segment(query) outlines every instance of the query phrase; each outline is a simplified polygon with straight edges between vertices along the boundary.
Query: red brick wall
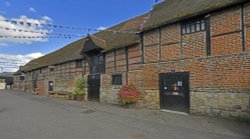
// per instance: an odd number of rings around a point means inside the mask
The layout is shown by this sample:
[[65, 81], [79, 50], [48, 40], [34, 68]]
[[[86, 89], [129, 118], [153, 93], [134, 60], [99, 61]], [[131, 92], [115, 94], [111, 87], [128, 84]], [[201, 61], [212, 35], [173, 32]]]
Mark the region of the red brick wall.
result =
[[[84, 71], [84, 69], [88, 70], [87, 67], [83, 67], [87, 65], [84, 65], [84, 63], [82, 68], [76, 68], [76, 62], [74, 61], [70, 61], [72, 62], [68, 62], [57, 65], [54, 66], [54, 71], [50, 71], [49, 68], [42, 68], [41, 72], [40, 73], [40, 69], [35, 70], [31, 72], [28, 72], [27, 71], [25, 80], [22, 82], [18, 84], [20, 84], [18, 88], [16, 87], [14, 88], [19, 89], [21, 89], [26, 90], [30, 92], [34, 92], [32, 75], [36, 73], [38, 74], [37, 82], [38, 92], [39, 90], [39, 95], [46, 95], [48, 91], [48, 82], [50, 81], [54, 81], [54, 91], [72, 91], [74, 87], [74, 82], [76, 77], [81, 77]], [[20, 82], [17, 76], [15, 82]]]
[[159, 89], [158, 78], [158, 73], [164, 73], [171, 72], [171, 70], [175, 70], [177, 72], [190, 72], [190, 90], [203, 89], [212, 89], [210, 88], [219, 89], [239, 89], [237, 90], [246, 89], [250, 84], [250, 53], [242, 54], [238, 54], [231, 54], [210, 58], [206, 58], [186, 59], [178, 61], [169, 61], [165, 63], [159, 64], [147, 64], [143, 65], [142, 72], [142, 76], [137, 75], [137, 79], [135, 74], [139, 74], [137, 73], [131, 75], [136, 77], [131, 77], [129, 79], [137, 80], [142, 83], [143, 88], [148, 89]]
[[199, 57], [206, 56], [206, 34], [204, 30], [203, 32], [199, 32], [185, 35], [182, 36], [182, 43], [183, 53], [183, 57], [187, 58], [190, 57], [194, 57], [198, 56]]
[[115, 60], [117, 61], [115, 61], [116, 65], [116, 72], [125, 72], [126, 70], [126, 58], [125, 49], [123, 48], [116, 50], [116, 53], [115, 58], [116, 56]]
[[161, 46], [162, 44], [161, 51], [161, 60], [163, 61], [172, 60], [180, 58], [181, 50], [181, 39], [180, 28], [180, 24], [173, 24], [175, 25], [166, 26], [168, 27], [163, 27], [161, 30]]
[[128, 57], [129, 71], [138, 70], [141, 68], [141, 46], [138, 44], [130, 46], [128, 48]]
[[158, 73], [159, 75], [158, 68], [158, 64], [145, 64], [144, 66], [143, 64], [142, 73], [142, 83], [143, 87], [141, 88], [148, 89], [157, 89], [159, 88], [158, 83], [159, 78]]
[[153, 30], [155, 31], [150, 31], [146, 33], [143, 35], [144, 45], [144, 62], [147, 63], [154, 62], [158, 62], [159, 60], [159, 30]]
[[141, 89], [142, 85], [142, 79], [143, 75], [141, 70], [135, 70], [133, 71], [129, 71], [128, 76], [128, 82], [132, 83], [137, 87]]
[[114, 51], [113, 51], [106, 53], [105, 57], [106, 63], [106, 73], [110, 73], [115, 71], [115, 65], [114, 61], [115, 59], [114, 55]]
[[250, 52], [248, 51], [250, 51], [250, 3], [246, 4], [245, 4], [244, 8], [245, 20], [246, 27], [245, 32], [246, 30], [245, 34], [246, 32], [246, 38], [245, 36], [246, 42], [246, 51]]
[[[160, 28], [160, 36], [159, 33], [159, 28], [150, 31], [144, 32], [144, 63], [141, 69], [135, 72], [129, 72], [129, 79], [136, 83], [143, 91], [156, 93], [159, 89], [159, 73], [169, 73], [174, 70], [177, 72], [190, 72], [190, 88], [192, 95], [194, 92], [211, 93], [218, 92], [228, 94], [233, 93], [244, 94], [249, 86], [250, 84], [250, 53], [246, 53], [242, 53], [242, 34], [241, 9], [239, 5], [238, 6], [210, 14], [211, 48], [211, 55], [207, 57], [206, 50], [207, 46], [206, 37], [208, 35], [205, 31], [181, 35], [180, 29], [181, 29], [180, 23], [170, 25]], [[246, 51], [250, 52], [250, 27], [246, 27], [245, 31], [246, 47]], [[250, 4], [244, 5], [245, 23], [250, 25]], [[159, 62], [159, 51], [161, 51], [161, 62]], [[204, 109], [201, 111], [205, 111], [205, 107]]]
[[[210, 22], [211, 22], [211, 37], [212, 35], [211, 42], [211, 54], [214, 55], [218, 55], [230, 53], [238, 53], [242, 51], [242, 37], [241, 32], [239, 32], [241, 29], [241, 13], [240, 6], [236, 6], [238, 7], [231, 8], [217, 13], [212, 14]], [[229, 34], [224, 34], [226, 33], [231, 33]]]
[[204, 58], [188, 59], [180, 61], [170, 61], [166, 63], [160, 65], [159, 72], [166, 73], [164, 72], [169, 72], [174, 69], [178, 72], [190, 72], [190, 89], [195, 90], [199, 88], [202, 89], [212, 89], [210, 88], [219, 89], [246, 89], [250, 84], [250, 53], [244, 54], [230, 54], [222, 56], [219, 56], [211, 58]]
[[46, 95], [46, 91], [48, 90], [45, 90], [45, 81], [43, 80], [39, 80], [37, 83], [39, 95], [43, 96]]

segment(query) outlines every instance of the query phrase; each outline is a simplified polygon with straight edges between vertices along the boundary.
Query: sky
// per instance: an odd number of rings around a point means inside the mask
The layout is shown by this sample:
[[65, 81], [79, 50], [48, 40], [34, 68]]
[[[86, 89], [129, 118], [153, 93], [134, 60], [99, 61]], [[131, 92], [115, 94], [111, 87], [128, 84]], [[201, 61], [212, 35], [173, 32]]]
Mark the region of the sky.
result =
[[[51, 28], [40, 26], [36, 26], [22, 25], [4, 21], [2, 20], [14, 20], [30, 22], [40, 24], [50, 24], [68, 26], [86, 28], [93, 28], [97, 29], [100, 28], [104, 29], [112, 26], [147, 12], [150, 10], [155, 2], [155, 0], [0, 0], [0, 36], [46, 36], [46, 34], [38, 34], [41, 32], [63, 34], [69, 34], [83, 36], [89, 33], [94, 33], [93, 31], [81, 30]], [[24, 64], [31, 60], [52, 52], [66, 45], [79, 39], [77, 36], [70, 39], [68, 38], [55, 39], [51, 38], [47, 39], [39, 38], [32, 39], [24, 38], [20, 39], [6, 38], [0, 38], [0, 72], [12, 72], [17, 70], [19, 66]], [[23, 32], [25, 30], [34, 31], [39, 33]], [[24, 30], [19, 32], [12, 29], [19, 29]], [[5, 27], [11, 28], [11, 30], [4, 28]]]

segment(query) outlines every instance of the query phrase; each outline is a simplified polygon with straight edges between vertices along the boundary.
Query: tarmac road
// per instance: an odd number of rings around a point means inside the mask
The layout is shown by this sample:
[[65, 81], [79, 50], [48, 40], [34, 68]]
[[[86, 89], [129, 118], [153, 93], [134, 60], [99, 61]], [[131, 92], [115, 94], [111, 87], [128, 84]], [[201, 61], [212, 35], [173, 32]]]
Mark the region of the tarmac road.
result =
[[146, 110], [125, 109], [117, 106], [90, 102], [86, 102], [82, 103], [32, 95], [27, 93], [14, 91], [0, 91], [0, 139], [211, 139], [249, 139], [250, 135], [250, 126], [229, 120], [210, 117], [198, 116], [190, 116], [171, 114], [158, 111]]

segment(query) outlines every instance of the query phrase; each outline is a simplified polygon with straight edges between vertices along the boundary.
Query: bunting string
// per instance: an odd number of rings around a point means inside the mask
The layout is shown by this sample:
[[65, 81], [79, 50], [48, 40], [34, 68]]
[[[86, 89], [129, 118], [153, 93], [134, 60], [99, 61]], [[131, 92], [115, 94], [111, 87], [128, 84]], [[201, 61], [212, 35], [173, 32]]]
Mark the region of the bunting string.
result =
[[5, 27], [0, 26], [0, 29], [9, 31], [10, 30], [14, 32], [23, 32], [27, 33], [27, 32], [31, 33], [35, 33], [43, 35], [51, 35], [64, 36], [79, 37], [84, 37], [82, 35], [68, 34], [55, 33], [42, 31], [29, 30], [21, 29], [17, 29], [13, 28]]
[[17, 63], [7, 62], [0, 62], [0, 64], [25, 64], [20, 62], [20, 63], [15, 62]]
[[70, 39], [75, 38], [77, 37], [67, 36], [6, 36], [0, 35], [0, 39], [6, 39], [10, 38], [13, 39]]
[[22, 61], [20, 60], [14, 59], [2, 57], [0, 57], [0, 59], [6, 60], [17, 61]]
[[120, 30], [104, 29], [100, 29], [84, 27], [85, 28], [81, 27], [66, 26], [62, 25], [50, 24], [36, 23], [24, 21], [14, 20], [4, 19], [0, 19], [0, 21], [7, 22], [8, 22], [15, 25], [29, 26], [29, 27], [33, 26], [34, 27], [47, 27], [57, 29], [65, 29], [78, 30], [82, 30], [90, 32], [92, 31], [94, 32], [103, 31], [107, 31], [115, 33], [128, 33], [135, 34], [139, 32], [137, 31], [132, 31], [124, 30]]
[[152, 12], [157, 4], [158, 2], [158, 0], [155, 0], [155, 1], [151, 8], [144, 19], [140, 26], [140, 30], [143, 30], [144, 28], [144, 27], [150, 18], [152, 14]]

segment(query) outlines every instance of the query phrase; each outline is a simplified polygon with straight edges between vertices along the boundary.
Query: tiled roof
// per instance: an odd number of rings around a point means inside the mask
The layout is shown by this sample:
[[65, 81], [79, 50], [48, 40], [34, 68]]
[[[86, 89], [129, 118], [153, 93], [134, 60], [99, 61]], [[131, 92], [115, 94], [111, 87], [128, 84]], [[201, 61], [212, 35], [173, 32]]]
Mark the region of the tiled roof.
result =
[[146, 30], [159, 26], [171, 23], [185, 19], [202, 14], [204, 14], [225, 7], [237, 4], [244, 2], [249, 0], [165, 0], [165, 1], [156, 5], [152, 11], [149, 19], [146, 23], [144, 27], [144, 30]]

